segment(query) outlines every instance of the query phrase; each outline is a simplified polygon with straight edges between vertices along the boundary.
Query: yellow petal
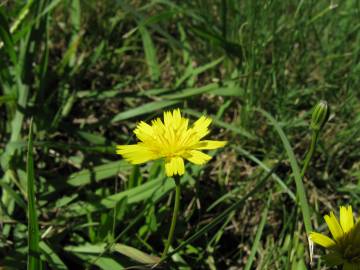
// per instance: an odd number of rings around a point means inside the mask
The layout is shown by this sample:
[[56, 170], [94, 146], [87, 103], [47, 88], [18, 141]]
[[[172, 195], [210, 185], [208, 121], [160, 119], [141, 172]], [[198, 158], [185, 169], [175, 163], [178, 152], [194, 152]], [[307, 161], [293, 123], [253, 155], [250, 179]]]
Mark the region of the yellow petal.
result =
[[207, 135], [209, 132], [208, 127], [212, 121], [211, 118], [208, 118], [204, 116], [202, 116], [194, 123], [193, 128], [193, 130], [196, 134], [197, 139], [200, 139]]
[[191, 162], [198, 165], [201, 165], [205, 163], [211, 159], [211, 156], [208, 155], [203, 153], [200, 151], [194, 150], [192, 150], [185, 153], [184, 157], [185, 158]]
[[338, 221], [333, 212], [330, 212], [330, 215], [325, 215], [324, 218], [334, 239], [338, 242], [344, 235], [343, 229], [341, 227]]
[[194, 146], [195, 149], [202, 150], [207, 150], [216, 149], [222, 147], [227, 144], [227, 141], [222, 141], [208, 140], [205, 140], [201, 141]]
[[179, 109], [176, 109], [172, 111], [174, 112], [169, 111], [165, 111], [163, 114], [164, 121], [164, 125], [169, 128], [169, 127], [173, 127], [174, 128], [178, 127], [181, 121], [181, 114]]
[[179, 175], [183, 175], [185, 171], [184, 161], [183, 158], [179, 157], [174, 158], [176, 159], [176, 162], [177, 172]]
[[346, 206], [340, 206], [340, 223], [344, 233], [347, 233], [351, 231], [354, 226], [354, 220], [353, 216], [352, 207], [350, 206], [344, 207]]
[[134, 129], [134, 134], [136, 135], [138, 139], [144, 142], [146, 141], [153, 140], [154, 132], [152, 127], [143, 121], [141, 121], [137, 126], [135, 130]]
[[184, 162], [182, 158], [180, 157], [173, 157], [165, 160], [165, 167], [166, 175], [170, 177], [171, 176], [178, 174], [179, 175], [183, 175], [185, 170], [184, 166]]
[[164, 130], [165, 128], [165, 127], [161, 119], [159, 118], [157, 118], [151, 121], [152, 125], [152, 129], [153, 128], [155, 132], [160, 132]]
[[180, 137], [180, 138], [185, 136], [187, 131], [189, 119], [185, 118], [180, 118], [179, 122], [177, 127], [178, 137]]
[[309, 236], [310, 240], [317, 244], [322, 246], [326, 248], [328, 248], [336, 245], [336, 243], [330, 238], [329, 237], [319, 233], [313, 232], [311, 232]]
[[173, 120], [173, 124], [175, 128], [178, 128], [181, 124], [182, 117], [181, 116], [180, 109], [177, 109], [173, 110], [173, 115], [172, 113]]
[[137, 143], [139, 144], [131, 145], [118, 145], [117, 148], [116, 153], [121, 155], [132, 164], [138, 164], [145, 163], [145, 162], [159, 158], [158, 156], [147, 147], [141, 143]]

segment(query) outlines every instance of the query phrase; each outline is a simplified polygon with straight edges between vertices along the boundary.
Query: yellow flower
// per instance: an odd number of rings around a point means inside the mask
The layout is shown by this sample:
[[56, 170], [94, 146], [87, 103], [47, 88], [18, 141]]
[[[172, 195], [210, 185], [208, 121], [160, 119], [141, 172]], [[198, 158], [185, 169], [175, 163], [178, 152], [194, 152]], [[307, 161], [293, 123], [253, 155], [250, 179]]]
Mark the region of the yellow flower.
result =
[[184, 165], [184, 159], [199, 165], [203, 164], [210, 160], [212, 157], [198, 150], [212, 149], [216, 149], [224, 146], [227, 141], [200, 140], [209, 133], [208, 127], [212, 120], [204, 116], [202, 116], [195, 122], [191, 128], [188, 127], [189, 119], [182, 117], [179, 108], [171, 111], [165, 111], [163, 117], [163, 121], [159, 118], [152, 120], [151, 125], [141, 121], [137, 126], [134, 132], [136, 136], [141, 142], [131, 145], [118, 145], [116, 153], [121, 155], [132, 164], [140, 164], [152, 160], [163, 158], [165, 159], [165, 169], [167, 176], [179, 175], [183, 175], [185, 170]]
[[329, 266], [343, 265], [343, 270], [360, 270], [360, 220], [354, 221], [352, 206], [340, 206], [340, 223], [332, 211], [329, 215], [325, 215], [324, 218], [331, 233], [333, 238], [327, 236], [316, 232], [311, 232], [309, 236], [310, 241], [320, 245], [328, 250], [330, 252], [323, 257]]

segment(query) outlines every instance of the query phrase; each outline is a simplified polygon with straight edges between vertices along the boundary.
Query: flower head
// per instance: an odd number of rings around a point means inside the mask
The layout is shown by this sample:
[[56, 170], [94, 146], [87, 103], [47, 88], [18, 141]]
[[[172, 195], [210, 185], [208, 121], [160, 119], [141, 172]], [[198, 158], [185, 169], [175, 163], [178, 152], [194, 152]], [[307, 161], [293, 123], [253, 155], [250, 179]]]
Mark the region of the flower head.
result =
[[330, 108], [327, 102], [323, 100], [322, 100], [317, 104], [316, 104], [313, 110], [311, 122], [311, 129], [315, 131], [319, 131], [323, 128], [325, 124], [328, 120], [330, 115]]
[[340, 206], [340, 220], [337, 219], [333, 212], [324, 216], [325, 221], [331, 233], [333, 238], [331, 238], [325, 235], [315, 232], [310, 233], [309, 237], [310, 241], [320, 245], [328, 250], [330, 252], [324, 256], [325, 261], [331, 266], [339, 265], [343, 265], [343, 270], [360, 270], [360, 220], [354, 221], [352, 206]]
[[159, 118], [152, 120], [151, 125], [141, 121], [134, 130], [134, 134], [141, 141], [136, 144], [130, 145], [118, 145], [116, 153], [121, 155], [132, 164], [140, 164], [152, 160], [163, 158], [165, 159], [165, 169], [167, 176], [180, 175], [184, 174], [184, 159], [199, 165], [203, 164], [210, 160], [212, 157], [198, 150], [205, 150], [216, 149], [224, 146], [227, 141], [200, 140], [209, 133], [208, 127], [212, 121], [209, 117], [202, 116], [189, 128], [189, 119], [182, 117], [179, 108], [171, 111], [165, 111], [163, 117], [163, 121]]

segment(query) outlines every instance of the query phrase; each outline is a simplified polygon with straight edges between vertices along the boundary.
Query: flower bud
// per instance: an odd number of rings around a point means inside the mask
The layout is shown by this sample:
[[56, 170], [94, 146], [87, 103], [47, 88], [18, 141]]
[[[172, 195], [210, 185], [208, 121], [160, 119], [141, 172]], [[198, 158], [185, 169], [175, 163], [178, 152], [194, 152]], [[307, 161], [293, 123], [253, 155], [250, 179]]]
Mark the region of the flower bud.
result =
[[323, 100], [321, 100], [314, 108], [313, 110], [311, 122], [311, 129], [315, 131], [320, 131], [328, 120], [329, 118], [330, 113], [330, 109], [327, 102]]

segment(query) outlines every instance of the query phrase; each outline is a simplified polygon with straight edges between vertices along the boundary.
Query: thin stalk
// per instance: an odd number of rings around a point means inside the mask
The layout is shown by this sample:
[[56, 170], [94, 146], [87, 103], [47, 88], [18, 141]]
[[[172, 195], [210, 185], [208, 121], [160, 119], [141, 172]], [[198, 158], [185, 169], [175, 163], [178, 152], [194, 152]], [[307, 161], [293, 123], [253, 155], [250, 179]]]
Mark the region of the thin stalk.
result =
[[305, 157], [303, 165], [301, 172], [301, 177], [303, 178], [305, 174], [310, 163], [310, 161], [314, 153], [318, 139], [319, 132], [317, 131], [313, 131], [312, 133], [312, 137], [310, 146], [308, 151]]
[[174, 178], [176, 186], [175, 189], [175, 199], [173, 211], [172, 219], [170, 228], [164, 250], [161, 257], [161, 261], [163, 261], [165, 259], [173, 239], [175, 229], [178, 215], [179, 209], [181, 192], [180, 185], [180, 177], [176, 175], [175, 174]]

